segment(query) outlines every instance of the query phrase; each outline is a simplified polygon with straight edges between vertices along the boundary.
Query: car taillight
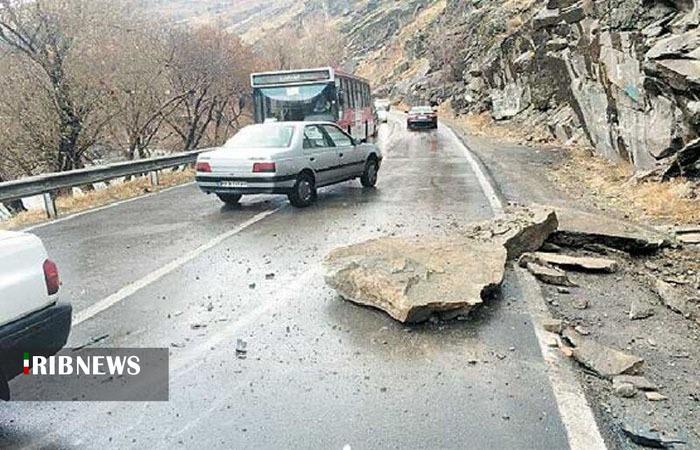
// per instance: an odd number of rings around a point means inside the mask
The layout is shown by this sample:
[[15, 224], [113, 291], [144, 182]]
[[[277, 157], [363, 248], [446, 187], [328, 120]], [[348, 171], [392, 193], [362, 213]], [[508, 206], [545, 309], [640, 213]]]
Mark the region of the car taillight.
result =
[[276, 170], [276, 166], [274, 162], [265, 162], [261, 163], [254, 163], [253, 166], [253, 172], [256, 173], [266, 173], [275, 172]]
[[47, 258], [43, 264], [43, 268], [48, 294], [52, 295], [57, 293], [59, 289], [60, 283], [58, 269], [55, 263]]
[[208, 173], [212, 172], [212, 170], [211, 165], [207, 162], [197, 162], [195, 168], [197, 173], [198, 172], [203, 172]]

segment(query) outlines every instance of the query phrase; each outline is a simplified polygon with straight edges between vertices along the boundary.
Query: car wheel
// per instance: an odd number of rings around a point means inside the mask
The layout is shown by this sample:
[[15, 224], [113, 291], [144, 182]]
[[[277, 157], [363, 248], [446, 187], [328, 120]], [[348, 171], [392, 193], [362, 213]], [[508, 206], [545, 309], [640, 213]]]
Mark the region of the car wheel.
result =
[[379, 167], [376, 159], [372, 158], [367, 161], [364, 171], [360, 179], [362, 186], [369, 188], [373, 187], [377, 184], [378, 172]]
[[306, 173], [302, 173], [298, 177], [291, 193], [287, 194], [291, 204], [296, 207], [306, 207], [312, 204], [316, 200], [317, 194], [315, 182], [312, 176]]
[[220, 200], [228, 205], [234, 205], [238, 204], [243, 195], [240, 194], [216, 194]]

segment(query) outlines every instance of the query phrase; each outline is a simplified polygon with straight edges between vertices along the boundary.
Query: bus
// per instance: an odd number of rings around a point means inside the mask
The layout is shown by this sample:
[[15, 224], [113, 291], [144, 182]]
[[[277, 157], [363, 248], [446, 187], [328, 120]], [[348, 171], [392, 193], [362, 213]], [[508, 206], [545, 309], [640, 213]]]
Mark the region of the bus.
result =
[[254, 111], [255, 123], [262, 123], [270, 120], [285, 121], [313, 121], [320, 120], [334, 122], [356, 139], [364, 142], [377, 133], [377, 124], [371, 98], [370, 84], [367, 80], [343, 72], [330, 67], [321, 68], [257, 73], [251, 74], [251, 84], [253, 89]]

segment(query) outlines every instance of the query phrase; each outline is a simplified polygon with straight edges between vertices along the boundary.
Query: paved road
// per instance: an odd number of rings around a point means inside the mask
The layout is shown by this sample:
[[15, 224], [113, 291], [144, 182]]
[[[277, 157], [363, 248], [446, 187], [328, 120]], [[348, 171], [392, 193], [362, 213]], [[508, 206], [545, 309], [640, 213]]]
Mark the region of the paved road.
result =
[[[478, 311], [470, 321], [407, 327], [397, 324], [382, 313], [343, 302], [323, 282], [320, 261], [331, 248], [389, 234], [449, 233], [456, 224], [490, 217], [492, 212], [458, 141], [448, 131], [407, 133], [398, 121], [383, 127], [380, 137], [386, 156], [376, 191], [363, 190], [356, 180], [321, 191], [316, 206], [302, 210], [291, 208], [283, 197], [255, 196], [244, 199], [241, 207], [227, 208], [190, 185], [36, 229], [63, 271], [63, 296], [74, 301], [77, 323], [69, 343], [78, 346], [97, 336], [110, 335], [98, 345], [126, 347], [171, 347], [171, 400], [166, 403], [7, 403], [0, 410], [0, 446], [62, 447], [81, 446], [100, 448], [107, 446], [165, 447], [180, 446], [247, 448], [429, 448], [561, 449], [569, 446], [529, 315], [516, 280], [510, 275], [501, 297]], [[235, 341], [240, 337], [248, 342], [248, 357], [242, 360], [235, 357]]]

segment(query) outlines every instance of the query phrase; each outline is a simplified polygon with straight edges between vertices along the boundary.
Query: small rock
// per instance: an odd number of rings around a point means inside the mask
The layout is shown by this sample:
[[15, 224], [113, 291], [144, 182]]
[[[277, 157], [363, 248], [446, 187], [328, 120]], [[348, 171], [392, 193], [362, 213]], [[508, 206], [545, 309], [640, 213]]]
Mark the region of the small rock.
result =
[[589, 329], [579, 325], [578, 325], [574, 327], [574, 329], [575, 331], [584, 336], [587, 336], [591, 334], [591, 332]]
[[653, 428], [647, 425], [638, 422], [630, 419], [622, 423], [621, 426], [622, 431], [635, 443], [643, 446], [657, 448], [666, 448], [671, 447], [675, 444], [683, 444], [687, 442], [677, 438], [668, 437], [663, 435]]
[[564, 324], [562, 320], [556, 319], [548, 319], [542, 322], [543, 330], [553, 333], [560, 334], [564, 328]]
[[636, 389], [633, 384], [627, 383], [620, 383], [618, 384], [613, 384], [613, 388], [616, 395], [620, 397], [627, 398], [633, 398], [636, 394]]
[[579, 310], [583, 310], [587, 309], [589, 305], [588, 300], [581, 298], [577, 298], [572, 301], [572, 307], [575, 309]]
[[563, 336], [574, 345], [572, 354], [575, 359], [584, 366], [588, 368], [604, 378], [611, 378], [617, 375], [626, 374], [632, 374], [639, 370], [644, 363], [644, 360], [640, 358], [601, 344], [590, 338], [580, 335], [570, 327], [563, 331]]
[[655, 391], [648, 391], [650, 392], [645, 392], [645, 395], [648, 401], [664, 401], [669, 399], [665, 396]]
[[273, 273], [269, 273], [265, 275], [265, 279], [267, 280], [271, 280], [275, 278], [275, 274]]
[[560, 350], [565, 356], [570, 358], [573, 357], [573, 350], [572, 348], [567, 346], [560, 343], [559, 344], [559, 348]]
[[570, 290], [568, 288], [559, 286], [558, 288], [557, 286], [557, 292], [560, 294], [570, 294]]
[[554, 253], [538, 252], [526, 253], [521, 256], [518, 263], [524, 268], [528, 263], [535, 263], [543, 265], [551, 265], [561, 267], [565, 269], [595, 272], [613, 273], [618, 270], [619, 264], [615, 261], [610, 259], [586, 257], [578, 257]]
[[194, 323], [195, 324], [191, 324], [190, 327], [192, 330], [196, 330], [206, 328], [207, 326], [206, 324]]
[[531, 274], [540, 281], [547, 284], [562, 286], [573, 286], [574, 284], [569, 280], [567, 274], [563, 271], [555, 268], [531, 262], [527, 263], [526, 267]]
[[250, 283], [248, 287], [251, 289], [255, 289], [256, 287], [256, 283]]
[[241, 339], [237, 339], [235, 351], [236, 353], [236, 357], [239, 359], [245, 359], [247, 354], [247, 342]]
[[629, 316], [630, 320], [640, 320], [648, 318], [654, 315], [655, 312], [652, 306], [638, 299], [634, 299], [630, 306]]
[[644, 377], [643, 376], [625, 375], [621, 375], [613, 377], [613, 387], [617, 384], [631, 384], [637, 389], [644, 391], [653, 391], [657, 389], [657, 386]]

